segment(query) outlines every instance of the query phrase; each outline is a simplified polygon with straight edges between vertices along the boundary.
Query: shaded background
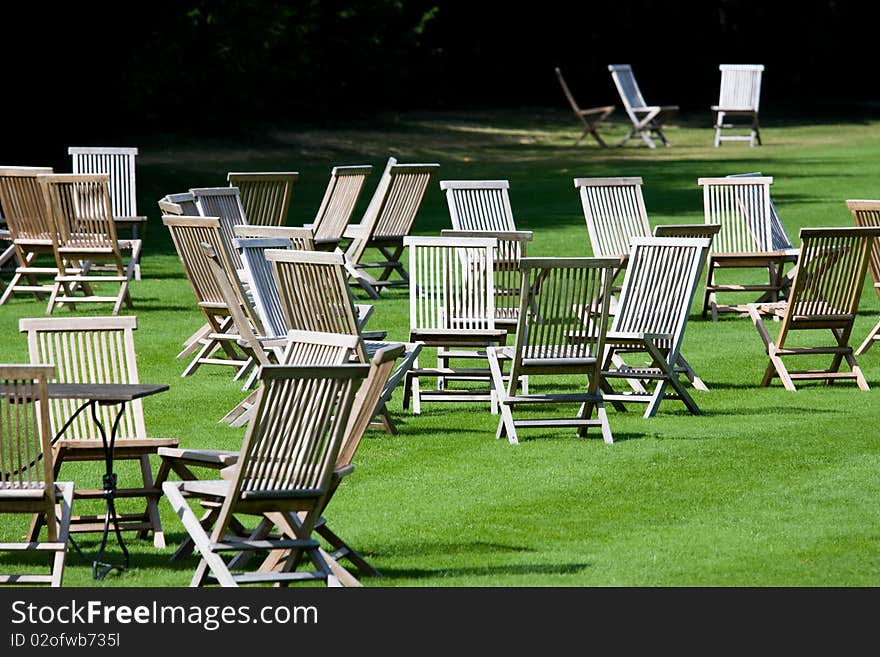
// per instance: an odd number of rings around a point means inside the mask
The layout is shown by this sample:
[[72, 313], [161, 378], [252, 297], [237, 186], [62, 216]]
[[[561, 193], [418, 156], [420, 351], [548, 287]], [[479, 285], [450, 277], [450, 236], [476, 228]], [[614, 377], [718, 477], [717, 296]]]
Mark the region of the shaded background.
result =
[[620, 104], [606, 67], [610, 63], [631, 63], [648, 103], [680, 105], [683, 118], [690, 112], [705, 114], [717, 98], [719, 63], [763, 63], [766, 67], [762, 92], [762, 119], [768, 116], [849, 115], [872, 110], [876, 10], [861, 2], [842, 0], [761, 3], [738, 0], [683, 2], [636, 0], [519, 3], [434, 0], [367, 0], [363, 2], [251, 0], [100, 2], [5, 8], [0, 42], [5, 53], [0, 108], [5, 128], [0, 145], [0, 161], [6, 164], [39, 164], [57, 144], [140, 143], [144, 136], [235, 137], [271, 125], [351, 125], [384, 111], [566, 106], [552, 69], [560, 66], [581, 106]]

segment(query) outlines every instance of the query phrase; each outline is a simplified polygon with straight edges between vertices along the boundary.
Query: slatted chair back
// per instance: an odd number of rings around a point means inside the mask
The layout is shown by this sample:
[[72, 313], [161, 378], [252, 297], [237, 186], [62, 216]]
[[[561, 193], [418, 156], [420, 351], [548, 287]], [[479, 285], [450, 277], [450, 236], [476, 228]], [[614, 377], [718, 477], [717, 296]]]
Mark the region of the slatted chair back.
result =
[[398, 241], [409, 234], [421, 205], [432, 175], [439, 169], [439, 164], [398, 164], [394, 157], [389, 157], [387, 164], [379, 183], [361, 221], [362, 234], [353, 240], [346, 252], [353, 262], [359, 263], [364, 252], [373, 242]]
[[118, 255], [119, 249], [115, 224], [112, 212], [108, 174], [39, 174], [38, 181], [42, 187], [47, 210], [52, 216], [55, 227], [56, 249], [108, 250]]
[[698, 183], [703, 189], [704, 220], [706, 224], [720, 223], [721, 228], [712, 243], [712, 252], [729, 254], [746, 253], [764, 253], [775, 250], [773, 222], [771, 210], [770, 187], [774, 178], [767, 176], [740, 176], [717, 178], [699, 178]]
[[[53, 365], [56, 373], [51, 380], [61, 383], [140, 383], [134, 340], [137, 321], [136, 316], [110, 316], [106, 317], [82, 317], [22, 318], [19, 323], [19, 330], [26, 334], [30, 361], [35, 364]], [[142, 402], [139, 398], [125, 404], [124, 411], [118, 423], [117, 440], [147, 438]], [[65, 399], [51, 399], [48, 405], [52, 435], [56, 436], [75, 413], [85, 400]], [[101, 434], [90, 414], [81, 412], [63, 431], [64, 440], [101, 440]], [[112, 427], [120, 406], [97, 405], [95, 409], [103, 427]]]
[[497, 325], [514, 326], [518, 318], [521, 281], [519, 261], [526, 256], [527, 244], [533, 239], [533, 231], [448, 230], [444, 228], [441, 232], [441, 237], [456, 238], [483, 238], [490, 237], [497, 240], [497, 244], [493, 251], [493, 286], [495, 295], [494, 302], [495, 317]]
[[68, 152], [72, 160], [72, 172], [76, 174], [107, 174], [109, 178], [109, 192], [113, 217], [137, 217], [137, 199], [135, 165], [138, 149], [133, 147], [69, 147]]
[[[0, 385], [9, 392], [0, 396], [0, 512], [3, 508], [2, 502], [21, 493], [25, 495], [44, 492], [54, 501], [54, 477], [50, 443], [53, 433], [50, 426], [48, 405], [41, 401], [48, 399], [47, 382], [54, 377], [54, 367], [50, 364], [0, 364]], [[54, 527], [54, 513], [49, 520]]]
[[299, 172], [229, 172], [226, 177], [230, 185], [239, 189], [244, 214], [249, 224], [260, 225], [281, 226], [286, 224], [292, 190], [299, 177]]
[[236, 239], [262, 238], [273, 239], [285, 239], [290, 248], [300, 250], [315, 250], [315, 245], [312, 230], [304, 227], [276, 226], [243, 224], [234, 226], [233, 232]]
[[522, 289], [514, 359], [511, 368], [511, 378], [532, 372], [562, 371], [566, 368], [588, 372], [597, 378], [600, 371], [609, 317], [609, 297], [613, 260], [597, 258], [528, 258], [520, 260], [522, 275]]
[[591, 246], [594, 257], [624, 257], [630, 252], [630, 240], [635, 237], [646, 237], [652, 235], [642, 193], [642, 177], [626, 177], [624, 178], [574, 178], [574, 185], [579, 191]]
[[509, 180], [477, 180], [473, 181], [451, 180], [440, 181], [440, 189], [445, 192], [448, 208], [453, 229], [469, 231], [515, 231], [516, 227], [509, 197]]
[[[769, 205], [770, 203], [772, 246], [772, 250], [790, 250], [795, 248], [781, 220], [774, 202], [771, 195]], [[760, 178], [765, 176], [760, 172], [750, 172], [741, 174], [730, 174], [726, 177], [739, 178]]]
[[51, 174], [54, 170], [50, 167], [0, 167], [0, 204], [13, 242], [18, 240], [21, 245], [32, 241], [41, 244], [52, 244], [53, 223], [37, 180], [38, 174]]
[[669, 237], [700, 238], [713, 239], [721, 228], [721, 224], [688, 223], [684, 224], [661, 224], [655, 225], [653, 232], [653, 237]]
[[409, 236], [403, 241], [409, 251], [410, 283], [410, 335], [425, 333], [444, 333], [458, 336], [495, 330], [494, 255], [499, 242], [493, 237], [435, 237]]
[[647, 238], [634, 238], [617, 308], [609, 331], [613, 333], [654, 334], [670, 336], [656, 341], [656, 345], [669, 354], [670, 364], [674, 363], [681, 346], [693, 298], [708, 251], [710, 243], [708, 238], [651, 237]]
[[367, 177], [372, 172], [372, 165], [352, 165], [350, 166], [336, 166], [332, 168], [329, 181], [312, 225], [312, 229], [315, 239], [321, 241], [337, 241], [341, 239], [346, 228], [349, 224]]
[[[880, 200], [846, 200], [846, 206], [851, 211], [856, 226], [871, 227], [880, 226]], [[870, 253], [869, 268], [875, 290], [880, 298], [880, 240], [874, 240]]]
[[625, 110], [635, 124], [639, 119], [635, 116], [634, 110], [648, 108], [641, 91], [632, 71], [631, 65], [609, 65], [609, 69], [614, 83], [625, 106]]
[[209, 313], [228, 314], [223, 296], [210, 270], [202, 245], [204, 243], [209, 244], [220, 257], [225, 269], [234, 271], [232, 261], [227, 255], [226, 247], [222, 237], [220, 219], [216, 217], [166, 215], [162, 217], [163, 223], [168, 229], [186, 275], [195, 295], [199, 307]]
[[267, 337], [282, 337], [289, 331], [272, 265], [265, 255], [269, 249], [291, 249], [291, 242], [285, 238], [258, 238], [236, 238], [236, 246], [239, 250], [254, 307]]
[[[292, 329], [353, 335], [360, 335], [354, 302], [347, 280], [344, 256], [338, 252], [279, 250], [269, 249], [264, 252], [267, 260], [271, 263], [287, 327]], [[361, 345], [361, 361], [366, 363], [366, 356]]]
[[764, 65], [739, 65], [721, 64], [719, 68], [721, 77], [718, 107], [726, 110], [759, 112], [759, 108], [762, 74], [764, 70]]
[[183, 216], [199, 216], [199, 211], [196, 205], [194, 195], [190, 192], [183, 192], [181, 193], [169, 194], [158, 201], [159, 210], [164, 214]]
[[873, 243], [880, 235], [880, 227], [846, 227], [842, 228], [804, 228], [800, 229], [801, 251], [798, 267], [787, 303], [787, 309], [780, 332], [801, 326], [812, 327], [817, 324], [840, 325], [850, 328], [856, 316]]
[[353, 335], [297, 330], [289, 330], [286, 336], [285, 346], [280, 363], [288, 365], [339, 365], [347, 363], [357, 356], [359, 345], [359, 337]]
[[247, 224], [248, 220], [243, 207], [238, 187], [210, 187], [208, 188], [193, 188], [189, 190], [193, 195], [200, 215], [207, 217], [219, 217], [221, 232], [225, 247], [237, 271], [243, 267], [238, 252], [234, 246], [234, 229], [236, 225]]

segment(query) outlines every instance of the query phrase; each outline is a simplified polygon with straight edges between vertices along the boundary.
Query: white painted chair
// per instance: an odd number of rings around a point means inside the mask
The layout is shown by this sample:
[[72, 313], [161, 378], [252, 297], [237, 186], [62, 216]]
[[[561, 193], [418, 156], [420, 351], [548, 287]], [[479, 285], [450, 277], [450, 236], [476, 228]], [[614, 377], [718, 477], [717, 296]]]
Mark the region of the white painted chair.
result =
[[471, 231], [517, 231], [509, 196], [509, 180], [444, 180], [439, 183], [441, 189], [445, 194], [452, 227], [456, 230]]
[[659, 139], [664, 146], [670, 146], [663, 132], [662, 126], [666, 119], [680, 109], [677, 105], [648, 105], [645, 101], [630, 65], [609, 65], [608, 67], [627, 114], [632, 124], [629, 132], [620, 143], [621, 147], [630, 139], [639, 138], [650, 148], [657, 147], [652, 137]]
[[[718, 104], [710, 107], [715, 114], [715, 127], [714, 146], [719, 147], [723, 141], [747, 141], [751, 147], [761, 143], [760, 130], [758, 118], [763, 65], [739, 65], [721, 64], [719, 68], [721, 75], [719, 98]], [[749, 124], [734, 124], [728, 120], [733, 117], [745, 117]], [[723, 134], [723, 130], [742, 130], [744, 127], [749, 134]]]

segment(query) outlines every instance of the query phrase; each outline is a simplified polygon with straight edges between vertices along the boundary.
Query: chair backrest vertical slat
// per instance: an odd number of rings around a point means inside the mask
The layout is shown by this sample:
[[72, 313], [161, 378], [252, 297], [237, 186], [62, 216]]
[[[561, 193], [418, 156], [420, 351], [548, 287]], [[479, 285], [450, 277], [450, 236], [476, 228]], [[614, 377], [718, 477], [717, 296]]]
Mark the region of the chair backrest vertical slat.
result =
[[268, 337], [282, 337], [289, 331], [272, 265], [266, 257], [265, 252], [270, 249], [291, 249], [290, 241], [284, 238], [236, 238], [236, 245], [239, 250], [248, 282], [250, 292], [256, 312]]
[[53, 234], [60, 248], [109, 249], [118, 252], [117, 234], [110, 203], [108, 174], [40, 174], [37, 181], [42, 185], [47, 211], [51, 214], [55, 228]]
[[206, 307], [226, 308], [223, 297], [210, 270], [207, 259], [200, 244], [206, 243], [211, 245], [224, 263], [225, 268], [232, 268], [232, 264], [228, 257], [221, 233], [221, 224], [219, 218], [215, 217], [165, 215], [162, 219], [170, 233], [185, 273], [190, 283], [199, 305]]
[[778, 249], [774, 239], [773, 223], [769, 190], [774, 178], [767, 176], [731, 176], [720, 178], [699, 178], [698, 183], [703, 190], [704, 221], [708, 224], [721, 223], [721, 228], [712, 243], [711, 249], [715, 253], [764, 253]]
[[735, 65], [723, 64], [719, 66], [721, 78], [718, 107], [725, 110], [758, 111], [759, 107], [762, 74], [764, 69], [764, 65]]
[[448, 208], [453, 229], [468, 231], [516, 231], [515, 223], [509, 197], [509, 180], [477, 180], [473, 181], [451, 180], [440, 181], [440, 189], [445, 192]]
[[372, 165], [351, 165], [332, 167], [330, 178], [320, 205], [313, 222], [312, 229], [316, 240], [338, 240], [342, 238], [344, 232], [350, 221], [367, 177], [372, 172]]
[[135, 160], [138, 155], [138, 149], [133, 147], [68, 147], [68, 153], [72, 159], [72, 172], [76, 174], [107, 174], [109, 178], [109, 192], [111, 200], [112, 213], [113, 217], [137, 217], [137, 201], [135, 167]]
[[237, 271], [243, 267], [237, 250], [234, 246], [234, 226], [249, 223], [243, 207], [238, 187], [211, 187], [209, 188], [193, 188], [189, 190], [193, 195], [200, 215], [207, 217], [217, 217], [220, 222], [221, 235], [230, 258]]
[[[856, 226], [869, 227], [880, 227], [880, 200], [847, 200], [846, 205], [851, 212]], [[869, 259], [869, 268], [876, 293], [880, 296], [880, 240], [875, 239], [872, 243]]]
[[40, 174], [51, 174], [54, 170], [50, 167], [0, 167], [0, 204], [12, 240], [34, 240], [51, 242], [53, 226], [51, 217], [47, 212], [46, 204], [36, 177]]

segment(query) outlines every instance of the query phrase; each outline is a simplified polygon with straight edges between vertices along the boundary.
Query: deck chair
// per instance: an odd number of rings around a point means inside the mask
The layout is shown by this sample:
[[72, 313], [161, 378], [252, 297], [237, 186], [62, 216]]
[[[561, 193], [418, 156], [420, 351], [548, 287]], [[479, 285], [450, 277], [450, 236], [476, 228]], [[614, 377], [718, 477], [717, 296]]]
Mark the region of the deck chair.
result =
[[[708, 271], [702, 310], [704, 318], [711, 309], [712, 319], [717, 321], [719, 313], [746, 313], [747, 309], [745, 304], [720, 304], [717, 293], [763, 293], [757, 301], [777, 302], [786, 290], [784, 267], [797, 260], [797, 249], [785, 248], [777, 241], [770, 197], [770, 187], [773, 177], [748, 175], [697, 179], [703, 190], [704, 220], [706, 224], [721, 223], [721, 228], [713, 240], [707, 265]], [[721, 269], [762, 269], [768, 272], [767, 283], [718, 283], [717, 276]]]
[[[216, 365], [236, 368], [236, 377], [248, 363], [248, 358], [237, 345], [238, 336], [233, 330], [233, 324], [227, 305], [211, 273], [201, 243], [210, 244], [224, 261], [224, 269], [235, 270], [222, 239], [220, 219], [213, 217], [162, 215], [163, 224], [167, 227], [198, 306], [205, 319], [205, 324], [192, 334], [184, 343], [184, 348], [176, 357], [192, 356], [181, 377], [192, 375], [201, 365]], [[193, 356], [193, 346], [198, 347]]]
[[600, 135], [597, 130], [597, 126], [614, 112], [615, 106], [604, 106], [581, 109], [571, 92], [558, 66], [555, 70], [556, 77], [569, 104], [576, 117], [582, 126], [583, 131], [574, 144], [576, 147], [589, 134], [596, 140], [600, 147], [606, 148], [607, 144]]
[[[75, 483], [56, 481], [53, 467], [48, 403], [47, 380], [54, 375], [54, 367], [47, 365], [1, 364], [0, 369], [0, 385], [6, 391], [0, 398], [0, 514], [32, 516], [37, 513], [46, 527], [45, 539], [33, 535], [23, 542], [17, 535], [15, 540], [0, 543], [0, 553], [42, 553], [48, 558], [47, 571], [27, 572], [36, 567], [32, 563], [15, 568], [18, 572], [0, 575], [0, 584], [17, 586], [32, 585], [62, 586]], [[5, 558], [4, 568], [12, 566]], [[6, 524], [7, 531], [14, 525]]]
[[630, 139], [640, 138], [650, 148], [657, 147], [652, 136], [660, 140], [664, 146], [670, 146], [663, 132], [662, 127], [668, 117], [678, 112], [680, 108], [676, 105], [647, 105], [634, 76], [630, 65], [608, 65], [610, 72], [632, 126], [629, 132], [618, 145], [622, 146]]
[[[800, 229], [801, 255], [790, 294], [786, 300], [774, 303], [748, 304], [748, 312], [763, 342], [770, 360], [760, 384], [766, 387], [777, 376], [786, 390], [795, 391], [795, 380], [823, 380], [829, 385], [840, 379], [854, 379], [861, 390], [869, 390], [868, 384], [853, 354], [853, 349], [849, 343], [874, 242], [880, 237], [880, 226], [835, 228], [804, 228]], [[798, 346], [787, 346], [786, 342], [793, 331], [831, 331], [832, 345], [802, 346], [808, 338], [796, 341]], [[809, 357], [831, 356], [831, 363], [824, 369], [789, 370], [785, 362], [795, 356], [808, 356], [807, 363], [813, 364]], [[762, 320], [764, 316], [778, 317], [781, 321], [776, 341], [771, 338]], [[850, 371], [840, 371], [845, 362]]]
[[258, 225], [281, 226], [286, 224], [292, 190], [299, 177], [299, 172], [228, 172], [227, 177], [230, 186], [238, 188], [242, 205], [248, 224]]
[[[487, 347], [487, 355], [499, 404], [500, 416], [496, 438], [506, 436], [511, 444], [519, 443], [517, 428], [577, 427], [578, 436], [585, 437], [589, 427], [599, 427], [605, 443], [613, 443], [613, 438], [601, 392], [603, 355], [609, 316], [610, 284], [617, 261], [609, 258], [530, 258], [521, 259], [522, 281], [519, 316], [514, 346]], [[522, 405], [566, 407], [576, 403], [579, 409], [573, 413], [549, 415], [516, 419], [514, 415]], [[535, 376], [551, 376], [556, 387], [537, 391], [531, 379]], [[560, 391], [558, 386], [570, 386], [567, 376], [586, 376], [578, 392]], [[529, 375], [529, 392], [520, 391], [519, 386], [523, 375]], [[509, 375], [504, 375], [504, 363], [510, 363]]]
[[[345, 251], [348, 270], [353, 279], [353, 284], [360, 287], [372, 298], [378, 298], [381, 291], [390, 286], [408, 285], [408, 274], [400, 258], [404, 250], [403, 240], [411, 231], [431, 178], [439, 168], [439, 164], [398, 164], [394, 157], [389, 157], [383, 174], [359, 225], [349, 225], [344, 235], [352, 240]], [[367, 260], [367, 254], [377, 250], [382, 258], [376, 262]], [[381, 269], [377, 276], [369, 272]]]
[[190, 192], [182, 192], [184, 193], [169, 194], [165, 196], [157, 202], [160, 212], [164, 214], [182, 216], [199, 216], [199, 211], [196, 205], [194, 195]]
[[[137, 214], [136, 170], [135, 163], [139, 150], [133, 147], [68, 147], [68, 153], [71, 157], [73, 174], [109, 174], [109, 190], [113, 217], [118, 233], [120, 229], [125, 230], [130, 240], [142, 242], [147, 220], [146, 216]], [[134, 276], [137, 281], [141, 279], [140, 251], [134, 257]]]
[[[720, 64], [719, 68], [721, 75], [719, 98], [718, 104], [709, 107], [715, 114], [715, 127], [714, 146], [719, 147], [723, 141], [748, 141], [750, 146], [761, 143], [758, 116], [762, 74], [764, 70], [764, 65], [740, 65]], [[745, 117], [749, 122], [747, 126], [749, 134], [724, 135], [721, 130], [741, 129], [745, 126], [724, 121], [733, 117]]]
[[[846, 200], [846, 206], [851, 211], [856, 226], [875, 227], [880, 226], [880, 201], [874, 200]], [[869, 263], [869, 269], [875, 291], [880, 298], [880, 240], [875, 239], [871, 248]], [[864, 354], [876, 341], [880, 340], [880, 321], [878, 321], [855, 352], [856, 355]]]
[[456, 230], [473, 231], [517, 231], [509, 197], [509, 180], [442, 180], [439, 187], [445, 194], [449, 211], [452, 228]]
[[308, 227], [312, 230], [317, 247], [321, 250], [332, 250], [339, 246], [351, 219], [367, 177], [372, 171], [372, 165], [348, 165], [332, 167], [329, 181], [314, 220]]
[[[11, 250], [16, 262], [15, 271], [0, 299], [0, 305], [4, 304], [15, 294], [32, 294], [37, 300], [43, 300], [54, 290], [54, 278], [59, 273], [54, 258], [52, 234], [54, 230], [54, 224], [46, 206], [37, 178], [38, 174], [49, 174], [54, 171], [49, 167], [0, 167], [0, 200], [11, 242]], [[36, 262], [39, 257], [45, 262]]]
[[[663, 399], [671, 398], [680, 400], [692, 414], [699, 415], [700, 410], [680, 379], [680, 374], [686, 374], [693, 380], [696, 376], [680, 355], [691, 304], [709, 248], [710, 240], [706, 238], [651, 238], [634, 238], [617, 310], [607, 334], [602, 376], [602, 395], [605, 401], [621, 403], [634, 402], [647, 404], [644, 418], [654, 417]], [[631, 391], [617, 392], [610, 383], [621, 379], [630, 381]], [[613, 355], [624, 355], [629, 362], [613, 362]], [[633, 354], [641, 355], [642, 362], [636, 364], [632, 359]]]
[[[335, 463], [343, 441], [355, 395], [368, 371], [368, 365], [349, 365], [314, 367], [269, 366], [261, 369], [258, 401], [239, 455], [227, 478], [213, 480], [167, 481], [162, 485], [165, 495], [201, 554], [190, 586], [202, 586], [212, 577], [222, 586], [275, 583], [288, 584], [299, 581], [321, 581], [331, 586], [340, 583], [332, 558], [328, 559], [313, 534], [329, 492]], [[231, 569], [224, 552], [241, 553], [268, 549], [290, 550], [278, 571], [242, 572]], [[234, 517], [252, 515], [263, 519], [268, 513], [279, 528], [279, 533], [254, 540], [228, 534], [227, 530]], [[221, 506], [212, 526], [204, 528], [187, 501], [200, 498]], [[301, 569], [304, 557], [312, 568]], [[289, 417], [296, 417], [300, 421], [290, 422]]]
[[[47, 306], [46, 314], [51, 314], [58, 304], [95, 303], [113, 303], [112, 314], [117, 314], [124, 304], [128, 309], [133, 307], [129, 288], [142, 247], [141, 239], [119, 240], [110, 201], [108, 174], [38, 174], [37, 180], [41, 188], [46, 206], [54, 222], [53, 247], [58, 272]], [[119, 287], [115, 295], [100, 295], [93, 286], [107, 284]], [[123, 251], [128, 252], [128, 259], [123, 259]]]
[[[357, 356], [358, 362], [367, 363], [376, 350], [401, 342], [370, 338], [362, 330], [362, 324], [349, 286], [344, 254], [340, 252], [314, 252], [270, 249], [265, 251], [265, 257], [271, 264], [287, 328], [326, 333], [338, 333], [359, 336], [361, 341]], [[375, 411], [387, 433], [396, 435], [397, 429], [387, 408], [393, 393], [415, 361], [422, 347], [421, 342], [404, 342], [405, 351], [399, 363], [387, 381]]]
[[[466, 367], [456, 364], [463, 360], [487, 362], [485, 349], [489, 346], [506, 344], [508, 330], [496, 326], [494, 280], [494, 263], [499, 240], [491, 237], [434, 237], [408, 236], [403, 241], [409, 250], [410, 280], [410, 340], [437, 350], [437, 366], [420, 366], [417, 358], [406, 375], [404, 386], [403, 408], [408, 408], [411, 399], [414, 414], [421, 414], [421, 402], [489, 402], [492, 411], [496, 413], [496, 399], [487, 365]], [[451, 388], [448, 384], [453, 381], [467, 381], [482, 382], [482, 387]], [[421, 378], [437, 379], [436, 389], [421, 389]]]
[[242, 264], [238, 253], [234, 246], [234, 226], [249, 223], [243, 207], [239, 189], [235, 187], [204, 187], [189, 189], [193, 196], [200, 215], [206, 217], [217, 217], [220, 221], [221, 234], [223, 239], [224, 247], [229, 255], [237, 271], [242, 270]]
[[[29, 358], [32, 364], [51, 364], [55, 366], [55, 375], [51, 380], [63, 383], [140, 383], [134, 339], [137, 320], [134, 316], [105, 317], [95, 316], [79, 318], [24, 318], [19, 321], [19, 330], [27, 336]], [[176, 447], [179, 441], [175, 438], [160, 438], [149, 435], [146, 428], [142, 400], [136, 399], [121, 408], [117, 405], [99, 406], [100, 423], [107, 428], [118, 422], [114, 452], [116, 461], [128, 460], [137, 462], [141, 476], [128, 487], [121, 486], [116, 492], [116, 496], [141, 500], [145, 503], [144, 511], [122, 514], [119, 525], [122, 531], [137, 531], [143, 536], [152, 531], [154, 547], [165, 548], [165, 542], [158, 506], [161, 490], [154, 486], [153, 473], [150, 458], [160, 447]], [[80, 404], [78, 400], [52, 399], [49, 405], [49, 418], [52, 435], [61, 437], [52, 445], [56, 477], [65, 463], [84, 461], [105, 461], [105, 453], [102, 439], [93, 419], [85, 413], [79, 414], [71, 424], [66, 424]], [[72, 518], [71, 532], [93, 532], [104, 530], [104, 515], [81, 515]], [[103, 500], [103, 488], [87, 489], [77, 487], [73, 498], [79, 500]]]

